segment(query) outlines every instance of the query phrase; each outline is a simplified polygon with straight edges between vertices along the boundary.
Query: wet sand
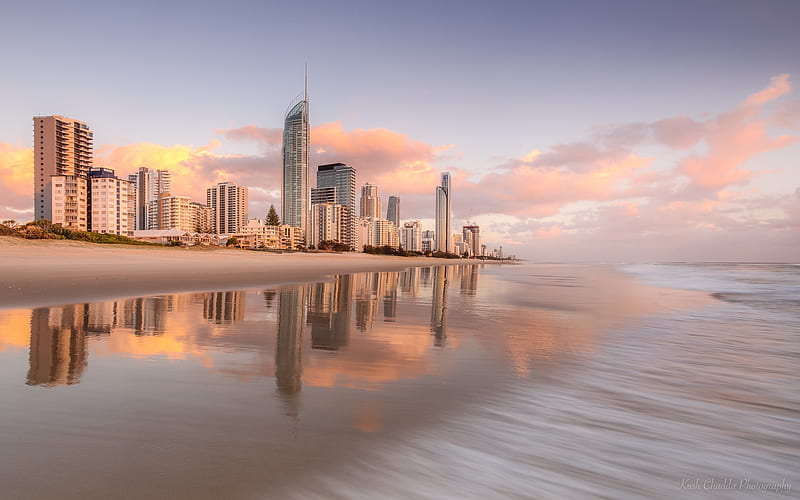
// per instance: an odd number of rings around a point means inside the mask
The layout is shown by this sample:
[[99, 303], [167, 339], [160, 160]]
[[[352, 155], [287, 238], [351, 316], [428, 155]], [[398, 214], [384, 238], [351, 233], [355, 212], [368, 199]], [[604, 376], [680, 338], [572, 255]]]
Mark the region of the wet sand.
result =
[[118, 245], [101, 245], [74, 241], [30, 240], [0, 236], [0, 308], [44, 306], [164, 293], [226, 290], [323, 280], [336, 274], [372, 271], [398, 271], [408, 267], [431, 266], [458, 263], [448, 259], [393, 257], [352, 253], [334, 254], [257, 252], [223, 248], [170, 248]]

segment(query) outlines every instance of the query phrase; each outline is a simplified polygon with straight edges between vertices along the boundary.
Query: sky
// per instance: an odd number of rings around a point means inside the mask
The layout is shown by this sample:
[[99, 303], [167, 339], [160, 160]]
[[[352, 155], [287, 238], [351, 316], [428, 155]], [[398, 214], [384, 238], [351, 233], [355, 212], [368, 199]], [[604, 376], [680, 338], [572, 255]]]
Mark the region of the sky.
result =
[[95, 165], [112, 167], [123, 177], [142, 165], [171, 170], [173, 193], [204, 202], [206, 187], [228, 180], [250, 188], [250, 216], [264, 218], [271, 203], [280, 209], [281, 130], [286, 109], [303, 88], [303, 67], [308, 64], [311, 131], [310, 183], [314, 184], [316, 165], [340, 161], [357, 168], [359, 184], [378, 184], [384, 212], [389, 195], [401, 197], [401, 220], [418, 219], [433, 230], [434, 194], [441, 171], [452, 172], [454, 232], [467, 222], [479, 223], [485, 244], [523, 258], [544, 261], [798, 261], [800, 240], [800, 2], [773, 0], [478, 2], [457, 1], [227, 2], [44, 2], [34, 0], [3, 3], [0, 42], [5, 49], [0, 74], [0, 219], [32, 220], [32, 116], [57, 114], [87, 122], [94, 131]]

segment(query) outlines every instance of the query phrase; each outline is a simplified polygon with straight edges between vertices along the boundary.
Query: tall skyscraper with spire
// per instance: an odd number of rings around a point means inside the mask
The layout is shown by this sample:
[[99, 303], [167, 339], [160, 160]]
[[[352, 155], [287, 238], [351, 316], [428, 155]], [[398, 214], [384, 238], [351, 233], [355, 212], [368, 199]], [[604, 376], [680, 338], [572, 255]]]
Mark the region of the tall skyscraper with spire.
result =
[[452, 249], [450, 229], [451, 225], [451, 176], [449, 172], [443, 172], [441, 175], [441, 184], [436, 188], [435, 223], [436, 250], [443, 252], [451, 252]]
[[308, 239], [309, 223], [309, 187], [308, 176], [309, 154], [309, 111], [307, 85], [307, 71], [306, 73], [304, 91], [301, 99], [292, 106], [286, 115], [284, 125], [282, 153], [283, 157], [282, 186], [282, 219], [284, 224], [301, 228], [304, 237]]

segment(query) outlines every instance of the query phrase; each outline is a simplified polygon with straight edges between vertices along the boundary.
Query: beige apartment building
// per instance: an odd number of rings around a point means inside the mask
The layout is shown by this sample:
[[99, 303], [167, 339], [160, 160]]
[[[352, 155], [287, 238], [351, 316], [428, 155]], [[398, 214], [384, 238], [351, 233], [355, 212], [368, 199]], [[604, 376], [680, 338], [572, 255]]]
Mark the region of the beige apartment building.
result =
[[241, 248], [257, 248], [278, 249], [282, 248], [280, 226], [267, 225], [261, 219], [249, 219], [247, 224], [241, 228], [239, 232], [235, 235], [240, 242]]
[[[70, 118], [56, 115], [33, 117], [34, 171], [34, 206], [35, 220], [47, 219], [53, 222], [55, 218], [53, 202], [56, 196], [53, 190], [54, 176], [58, 176], [63, 189], [68, 182], [79, 192], [81, 184], [85, 186], [93, 159], [93, 134], [87, 124]], [[60, 213], [60, 219], [72, 221], [72, 228], [84, 230], [89, 228], [88, 213], [88, 196], [81, 197], [76, 191], [77, 198], [67, 200], [59, 200], [63, 211], [69, 206], [69, 213]], [[65, 177], [74, 177], [81, 178], [82, 182], [74, 179], [69, 180]]]
[[314, 203], [311, 207], [311, 226], [310, 245], [318, 246], [322, 241], [328, 241], [343, 242], [346, 230], [347, 208], [337, 203], [327, 202], [325, 203]]
[[89, 197], [87, 181], [85, 177], [74, 175], [53, 175], [48, 178], [48, 198], [46, 206], [50, 213], [44, 212], [48, 216], [38, 218], [37, 220], [45, 219], [69, 229], [81, 231], [87, 231], [89, 227], [88, 201]]
[[157, 199], [148, 203], [148, 226], [156, 230], [178, 229], [189, 232], [210, 233], [212, 210], [208, 207], [193, 201], [187, 196], [178, 196], [167, 193], [161, 193]]
[[106, 168], [92, 168], [89, 173], [90, 219], [90, 228], [92, 232], [116, 234], [133, 238], [133, 233], [135, 229], [135, 215], [136, 189], [134, 183], [115, 176], [114, 170]]

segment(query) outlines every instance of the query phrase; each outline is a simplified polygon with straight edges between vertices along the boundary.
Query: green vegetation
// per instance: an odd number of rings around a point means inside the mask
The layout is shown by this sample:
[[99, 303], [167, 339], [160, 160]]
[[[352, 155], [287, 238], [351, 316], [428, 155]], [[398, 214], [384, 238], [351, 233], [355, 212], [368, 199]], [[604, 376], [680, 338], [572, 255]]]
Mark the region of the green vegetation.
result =
[[266, 225], [271, 226], [280, 226], [280, 221], [276, 211], [274, 205], [271, 205], [266, 219]]
[[233, 246], [239, 246], [240, 242], [239, 242], [238, 238], [234, 237], [230, 237], [226, 242], [226, 246], [228, 247]]
[[398, 248], [394, 248], [388, 245], [376, 247], [368, 245], [365, 245], [363, 251], [365, 253], [379, 255], [390, 255], [408, 257], [413, 257], [422, 256], [421, 252], [407, 251], [403, 250], [402, 247]]
[[429, 256], [436, 258], [438, 258], [457, 259], [461, 257], [459, 255], [454, 253], [448, 252], [436, 251], [438, 252], [434, 252]]
[[4, 221], [0, 226], [0, 235], [18, 237], [28, 239], [54, 239], [80, 241], [105, 244], [123, 244], [132, 245], [163, 246], [158, 244], [134, 240], [127, 237], [114, 234], [107, 234], [73, 230], [67, 229], [57, 224], [53, 224], [47, 220], [41, 220], [21, 225], [17, 225], [12, 221]]
[[319, 243], [317, 249], [321, 251], [329, 251], [344, 252], [351, 251], [351, 247], [343, 243], [338, 242], [330, 240], [326, 240]]

